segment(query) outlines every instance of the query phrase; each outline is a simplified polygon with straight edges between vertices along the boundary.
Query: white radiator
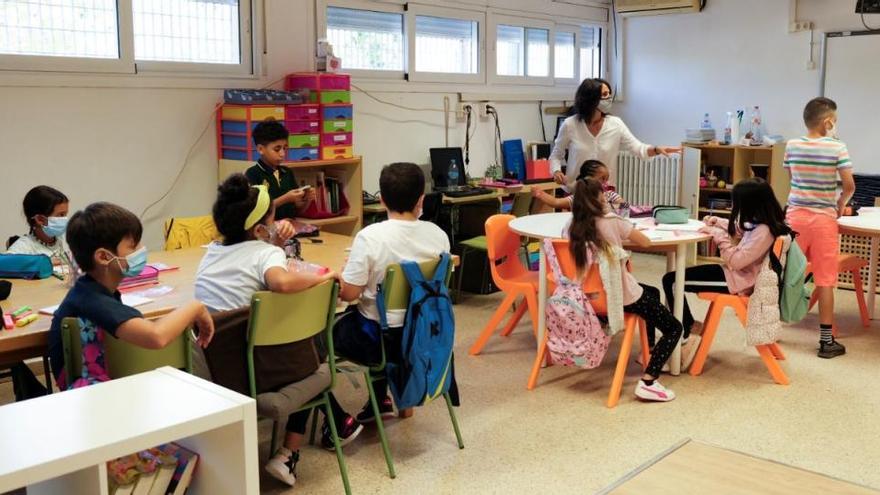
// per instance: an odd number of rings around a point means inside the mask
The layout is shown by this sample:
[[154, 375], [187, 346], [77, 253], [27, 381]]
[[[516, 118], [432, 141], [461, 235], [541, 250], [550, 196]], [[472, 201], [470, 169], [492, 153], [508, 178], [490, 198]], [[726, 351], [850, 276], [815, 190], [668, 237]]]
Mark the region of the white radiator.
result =
[[648, 159], [644, 159], [626, 152], [620, 152], [618, 159], [618, 175], [615, 181], [618, 193], [629, 203], [635, 205], [675, 205], [679, 203], [680, 178], [680, 155], [664, 156], [660, 155]]

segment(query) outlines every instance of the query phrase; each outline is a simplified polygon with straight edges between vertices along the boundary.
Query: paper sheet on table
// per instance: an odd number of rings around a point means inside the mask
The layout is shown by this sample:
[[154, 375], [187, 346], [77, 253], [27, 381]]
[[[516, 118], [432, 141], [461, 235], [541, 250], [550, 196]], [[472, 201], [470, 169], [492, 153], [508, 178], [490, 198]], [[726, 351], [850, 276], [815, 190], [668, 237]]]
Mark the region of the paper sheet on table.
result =
[[[131, 294], [122, 294], [122, 303], [128, 306], [135, 307], [153, 302], [152, 299]], [[53, 315], [60, 305], [61, 304], [40, 309], [39, 313], [46, 315]]]
[[665, 240], [674, 238], [675, 236], [674, 232], [670, 231], [662, 230], [647, 230], [641, 232], [651, 240]]

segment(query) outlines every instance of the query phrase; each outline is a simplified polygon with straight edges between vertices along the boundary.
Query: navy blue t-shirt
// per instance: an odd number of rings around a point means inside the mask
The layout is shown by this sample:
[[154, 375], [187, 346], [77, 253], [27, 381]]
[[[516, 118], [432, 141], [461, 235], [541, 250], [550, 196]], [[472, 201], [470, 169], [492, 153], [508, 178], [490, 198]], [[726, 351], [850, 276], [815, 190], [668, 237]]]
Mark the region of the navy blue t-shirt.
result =
[[[58, 378], [65, 365], [61, 332], [61, 324], [63, 319], [69, 317], [79, 318], [82, 327], [95, 326], [114, 336], [118, 327], [130, 319], [143, 317], [142, 313], [138, 310], [122, 303], [120, 292], [111, 293], [103, 286], [89, 275], [84, 275], [77, 280], [74, 286], [67, 294], [54, 314], [50, 330], [48, 353], [53, 374]], [[72, 382], [77, 377], [68, 377], [68, 382]]]

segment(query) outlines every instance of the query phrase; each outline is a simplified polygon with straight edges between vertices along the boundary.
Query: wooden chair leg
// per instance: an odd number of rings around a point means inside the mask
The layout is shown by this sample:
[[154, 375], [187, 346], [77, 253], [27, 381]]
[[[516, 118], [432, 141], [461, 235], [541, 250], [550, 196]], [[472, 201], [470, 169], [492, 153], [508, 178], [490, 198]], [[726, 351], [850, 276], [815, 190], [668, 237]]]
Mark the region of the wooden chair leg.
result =
[[620, 398], [623, 382], [625, 378], [627, 364], [630, 356], [634, 332], [637, 318], [634, 315], [627, 318], [624, 334], [616, 367], [608, 397], [606, 404], [608, 408], [614, 408], [618, 403]]
[[706, 360], [717, 330], [724, 307], [717, 304], [713, 301], [710, 305], [704, 324], [701, 341], [689, 371], [692, 376], [697, 376], [701, 374]]
[[639, 318], [640, 349], [641, 353], [642, 363], [642, 372], [646, 369], [650, 360], [650, 349], [648, 339], [646, 324], [643, 319]]
[[863, 327], [868, 328], [870, 325], [870, 319], [868, 315], [868, 311], [865, 299], [864, 290], [860, 270], [857, 269], [852, 271], [853, 284], [855, 289], [856, 297], [859, 308], [861, 319]]
[[478, 355], [482, 350], [488, 340], [494, 332], [498, 325], [504, 317], [510, 306], [515, 300], [517, 295], [514, 293], [508, 293], [503, 300], [487, 324], [478, 338], [469, 351], [469, 355]]
[[533, 365], [527, 384], [527, 390], [532, 390], [535, 388], [542, 364], [545, 359], [545, 354], [547, 354], [546, 344], [547, 342], [547, 336], [545, 333], [544, 339], [542, 339], [539, 345]]
[[783, 385], [787, 385], [790, 383], [788, 378], [782, 369], [772, 351], [770, 350], [769, 345], [758, 345], [756, 349], [765, 365], [776, 383]]
[[520, 321], [522, 317], [525, 313], [527, 309], [527, 304], [524, 297], [518, 306], [517, 306], [515, 311], [502, 331], [500, 335], [505, 337], [509, 336]]

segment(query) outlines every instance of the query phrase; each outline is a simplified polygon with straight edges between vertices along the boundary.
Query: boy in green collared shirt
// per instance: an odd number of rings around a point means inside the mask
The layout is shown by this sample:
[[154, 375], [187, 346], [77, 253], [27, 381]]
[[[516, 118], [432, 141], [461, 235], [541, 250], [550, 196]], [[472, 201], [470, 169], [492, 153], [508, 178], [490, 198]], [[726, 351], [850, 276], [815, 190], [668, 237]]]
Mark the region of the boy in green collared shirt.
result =
[[279, 219], [292, 219], [314, 198], [314, 192], [310, 190], [306, 191], [299, 189], [293, 173], [290, 168], [282, 166], [287, 154], [289, 133], [282, 123], [274, 120], [268, 120], [258, 124], [253, 131], [253, 139], [261, 156], [257, 163], [248, 169], [245, 174], [252, 185], [266, 185], [275, 208], [275, 216]]

